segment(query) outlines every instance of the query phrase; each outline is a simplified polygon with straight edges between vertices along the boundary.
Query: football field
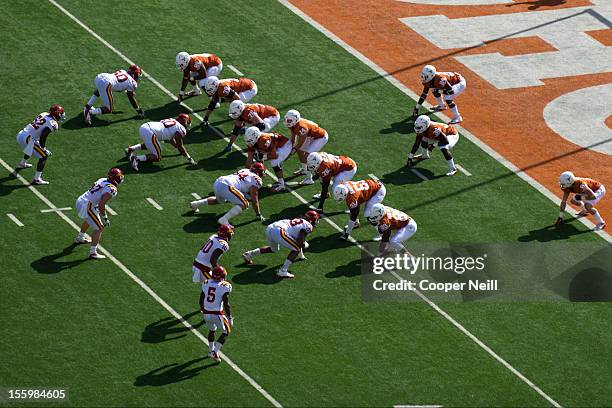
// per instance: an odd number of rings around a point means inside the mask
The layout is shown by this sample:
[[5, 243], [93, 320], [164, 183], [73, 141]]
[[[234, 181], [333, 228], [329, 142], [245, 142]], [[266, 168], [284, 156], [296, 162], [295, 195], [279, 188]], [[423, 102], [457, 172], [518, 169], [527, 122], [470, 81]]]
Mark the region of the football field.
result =
[[[227, 117], [227, 103], [213, 113], [208, 127], [200, 123], [209, 99], [203, 95], [176, 102], [182, 74], [173, 63], [178, 51], [215, 53], [224, 61], [223, 77], [251, 77], [260, 89], [254, 101], [275, 106], [282, 114], [294, 108], [326, 129], [331, 137], [325, 151], [352, 157], [358, 165], [357, 180], [376, 175], [387, 187], [385, 204], [406, 212], [418, 222], [418, 231], [409, 243], [487, 243], [537, 245], [603, 244], [611, 238], [566, 214], [567, 221], [553, 229], [559, 208], [546, 191], [533, 187], [463, 134], [452, 153], [464, 170], [451, 177], [444, 176], [447, 166], [438, 150], [414, 172], [403, 166], [415, 137], [410, 114], [416, 101], [281, 2], [267, 0], [153, 1], [27, 0], [5, 3], [0, 23], [3, 41], [1, 70], [4, 134], [0, 142], [0, 247], [2, 318], [0, 388], [68, 387], [68, 406], [311, 406], [315, 407], [423, 405], [436, 406], [612, 406], [612, 310], [610, 303], [546, 301], [514, 302], [434, 302], [409, 292], [410, 301], [370, 302], [362, 298], [360, 242], [369, 242], [374, 232], [364, 219], [349, 243], [338, 238], [348, 219], [344, 204], [326, 201], [326, 214], [308, 240], [307, 259], [291, 266], [296, 279], [282, 280], [275, 275], [287, 252], [259, 257], [254, 265], [244, 265], [241, 253], [265, 244], [264, 227], [250, 208], [231, 221], [237, 230], [222, 261], [234, 290], [231, 298], [236, 324], [223, 350], [225, 357], [220, 365], [207, 358], [206, 328], [199, 313], [199, 286], [191, 283], [191, 262], [230, 205], [203, 207], [197, 215], [187, 208], [194, 195], [209, 196], [214, 180], [244, 166], [243, 150], [221, 153], [234, 123]], [[125, 180], [110, 205], [115, 213], [100, 242], [111, 259], [89, 261], [86, 247], [72, 244], [80, 221], [74, 209], [76, 199], [113, 166], [125, 171]], [[197, 165], [190, 165], [167, 143], [162, 162], [142, 164], [139, 172], [133, 171], [122, 150], [140, 141], [138, 130], [142, 122], [175, 117], [185, 111], [195, 119], [184, 143]], [[44, 174], [50, 185], [30, 187], [32, 168], [11, 175], [23, 154], [14, 135], [53, 103], [61, 103], [68, 117], [46, 143], [51, 152]], [[97, 74], [127, 68], [133, 61], [146, 72], [135, 94], [147, 117], [139, 120], [124, 94], [116, 94], [117, 113], [96, 117], [92, 127], [85, 126], [82, 113]], [[301, 215], [316, 203], [311, 197], [320, 191], [320, 183], [274, 194], [267, 186], [275, 181], [267, 174], [260, 195], [264, 224]], [[294, 156], [285, 165], [286, 176], [298, 167]], [[35, 402], [35, 406], [58, 406], [52, 402]], [[280, 122], [274, 131], [289, 134]]]

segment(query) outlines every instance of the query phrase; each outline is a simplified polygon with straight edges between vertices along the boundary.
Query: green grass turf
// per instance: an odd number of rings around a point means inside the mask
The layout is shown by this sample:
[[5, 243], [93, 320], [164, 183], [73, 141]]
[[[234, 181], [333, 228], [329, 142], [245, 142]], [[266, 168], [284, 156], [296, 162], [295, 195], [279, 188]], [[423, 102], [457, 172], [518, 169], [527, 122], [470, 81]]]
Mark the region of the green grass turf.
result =
[[[234, 76], [226, 64], [233, 64], [259, 84], [257, 102], [273, 104], [283, 112], [292, 107], [324, 126], [331, 136], [326, 151], [348, 155], [358, 162], [360, 178], [374, 172], [388, 187], [387, 204], [405, 210], [418, 221], [419, 229], [413, 240], [434, 242], [599, 241], [581, 223], [572, 222], [555, 231], [547, 227], [556, 215], [555, 205], [462, 137], [453, 154], [473, 175], [423, 181], [401, 168], [414, 136], [406, 117], [414, 102], [276, 2], [186, 2], [182, 8], [172, 2], [64, 1], [60, 3], [172, 91], [178, 91], [180, 76], [174, 65], [174, 55], [181, 50], [218, 53], [225, 62], [224, 77]], [[223, 351], [285, 406], [344, 406], [409, 404], [440, 404], [446, 406], [544, 406], [545, 401], [424, 303], [363, 303], [360, 296], [359, 251], [352, 245], [339, 242], [337, 232], [322, 222], [310, 239], [309, 261], [294, 264], [295, 280], [279, 282], [273, 276], [285, 254], [262, 257], [254, 267], [241, 266], [240, 252], [263, 244], [263, 228], [250, 211], [236, 218], [238, 231], [224, 260], [231, 277], [237, 327]], [[267, 401], [226, 365], [210, 366], [204, 345], [110, 262], [83, 262], [87, 249], [69, 246], [75, 232], [56, 215], [38, 213], [45, 205], [4, 172], [0, 180], [0, 238], [4, 279], [1, 291], [3, 320], [1, 386], [48, 385], [71, 387], [71, 404], [80, 406], [169, 405], [240, 406], [267, 405]], [[119, 213], [101, 243], [180, 313], [196, 325], [198, 288], [190, 284], [190, 262], [226, 207], [205, 208], [198, 216], [186, 211], [192, 192], [207, 195], [215, 178], [239, 168], [243, 161], [241, 154], [217, 155], [225, 143], [209, 129], [197, 128], [190, 133], [187, 146], [199, 164], [190, 168], [165, 145], [165, 161], [134, 174], [122, 157], [123, 147], [138, 142], [139, 125], [124, 95], [117, 95], [118, 114], [97, 119], [93, 128], [83, 128], [80, 110], [92, 91], [95, 74], [125, 67], [126, 63], [48, 3], [33, 1], [7, 4], [0, 20], [3, 35], [2, 100], [9, 101], [0, 114], [7, 131], [0, 143], [0, 157], [14, 165], [21, 155], [13, 136], [39, 112], [58, 101], [67, 109], [68, 119], [47, 144], [54, 153], [44, 174], [53, 184], [39, 189], [59, 207], [74, 206], [75, 199], [112, 165], [126, 169], [127, 177], [111, 207]], [[607, 304], [509, 303], [444, 304], [443, 308], [561, 404], [572, 406], [612, 405], [612, 386], [609, 381], [612, 312]], [[183, 111], [148, 80], [143, 80], [136, 95], [150, 119], [161, 119]], [[272, 220], [299, 215], [305, 208], [292, 195], [263, 192], [262, 212]], [[443, 174], [446, 166], [438, 151], [420, 170], [431, 179]], [[334, 222], [343, 225], [347, 216], [331, 201], [326, 204]], [[226, 106], [213, 114], [212, 121], [227, 133]], [[14, 212], [27, 226], [18, 229], [3, 213]], [[354, 236], [367, 241], [374, 230], [361, 227]], [[297, 189], [306, 198], [317, 192], [318, 185]], [[186, 101], [199, 110], [208, 103], [201, 97]], [[153, 197], [165, 210], [155, 211], [144, 198]], [[292, 172], [294, 158], [285, 167]], [[22, 24], [36, 17], [37, 24]]]

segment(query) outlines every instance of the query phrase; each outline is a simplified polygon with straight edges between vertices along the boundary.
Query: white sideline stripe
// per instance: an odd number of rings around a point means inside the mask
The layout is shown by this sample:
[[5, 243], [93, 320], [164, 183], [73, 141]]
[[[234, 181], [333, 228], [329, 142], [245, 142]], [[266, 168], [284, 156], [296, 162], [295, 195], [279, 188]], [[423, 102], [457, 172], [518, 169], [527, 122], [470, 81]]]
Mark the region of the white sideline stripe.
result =
[[12, 220], [17, 226], [21, 227], [25, 226], [24, 225], [15, 215], [11, 213], [7, 213], [8, 218]]
[[[379, 66], [307, 15], [298, 8], [293, 5], [287, 0], [276, 0], [311, 25], [327, 37], [370, 68], [405, 94], [415, 101], [420, 97]], [[533, 187], [556, 204], [560, 205], [561, 200], [553, 193], [548, 189], [526, 173], [522, 171], [515, 165], [466, 129], [458, 125], [453, 125], [473, 143], [486, 153]], [[612, 242], [612, 237], [605, 230], [595, 231], [594, 232], [608, 242]], [[595, 225], [584, 216], [578, 220], [592, 230]], [[440, 112], [435, 113], [446, 122], [450, 121], [449, 117]], [[424, 102], [423, 107], [431, 108], [431, 104]]]
[[429, 179], [423, 174], [418, 170], [416, 169], [410, 169], [411, 172], [421, 179], [425, 181], [429, 181]]
[[72, 208], [71, 207], [67, 207], [57, 208], [53, 207], [55, 208], [52, 208], [40, 210], [41, 213], [55, 212], [68, 211], [72, 210]]
[[[176, 318], [206, 345], [208, 345], [208, 340], [185, 320], [150, 288], [130, 271], [119, 261], [107, 251], [100, 246], [98, 247], [101, 251], [144, 289], [168, 311]], [[228, 365], [244, 379], [275, 407], [282, 408], [282, 405], [252, 378], [247, 374], [224, 353], [220, 352], [219, 354]], [[91, 35], [124, 60], [131, 65], [133, 62], [109, 43], [64, 8], [54, 0], [47, 0]], [[170, 97], [176, 100], [176, 97], [160, 83], [149, 75], [143, 69], [143, 76], [147, 77], [150, 81]], [[28, 183], [28, 187], [42, 200], [52, 204], [39, 191], [33, 188]], [[81, 229], [62, 213], [57, 213], [76, 229]], [[0, 157], [0, 162], [5, 168], [10, 169], [10, 168]], [[182, 102], [181, 105], [193, 112], [191, 108]], [[197, 117], [202, 121], [202, 116], [194, 114]]]
[[367, 175], [369, 176], [369, 177], [374, 180], [378, 182], [380, 182], [379, 178], [375, 175], [371, 173]]
[[229, 64], [228, 63], [228, 68], [238, 75], [240, 76], [244, 76], [245, 75], [234, 66]]
[[116, 216], [117, 214], [109, 205], [105, 205], [105, 208], [107, 212], [111, 215]]
[[155, 208], [158, 210], [163, 210], [163, 206], [162, 208], [156, 201], [155, 202], [152, 198], [148, 197], [147, 196], [146, 201], [147, 201]]
[[[286, 0], [277, 0], [298, 16], [318, 30], [327, 37], [343, 48], [401, 90], [414, 100], [419, 97], [381, 68], [339, 38]], [[562, 406], [548, 395], [530, 380], [512, 366], [442, 309], [419, 291], [413, 291], [423, 300], [464, 334], [514, 374], [547, 401], [554, 406], [559, 408]], [[519, 169], [474, 136], [468, 132], [462, 129], [468, 138], [511, 170], [518, 174], [530, 184], [535, 183], [547, 192], [547, 197], [552, 198], [556, 198], [553, 193], [547, 190], [533, 179], [524, 173], [518, 173]], [[556, 202], [561, 202], [558, 198]], [[399, 279], [399, 275], [394, 275]]]
[[462, 173], [467, 176], [472, 176], [472, 173], [471, 173], [462, 166], [458, 164], [455, 164], [455, 167]]
[[192, 193], [192, 196], [197, 200], [201, 200], [202, 198], [199, 194], [195, 193]]

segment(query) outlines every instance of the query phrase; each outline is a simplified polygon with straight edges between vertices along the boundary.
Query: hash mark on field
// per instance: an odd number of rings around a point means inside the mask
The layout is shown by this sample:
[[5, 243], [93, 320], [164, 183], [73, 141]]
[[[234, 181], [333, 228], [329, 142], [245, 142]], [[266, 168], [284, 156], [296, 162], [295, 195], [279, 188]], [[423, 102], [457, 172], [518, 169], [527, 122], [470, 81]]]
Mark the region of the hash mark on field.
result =
[[462, 166], [458, 164], [456, 164], [455, 167], [462, 173], [467, 176], [472, 176], [472, 173], [471, 173]]
[[228, 63], [228, 68], [238, 75], [240, 76], [244, 76], [245, 75], [234, 66], [229, 64]]
[[21, 227], [25, 226], [24, 225], [15, 215], [11, 213], [7, 213], [7, 215], [17, 226]]
[[52, 208], [40, 210], [41, 213], [55, 212], [68, 211], [72, 210], [72, 208], [70, 207], [65, 207], [59, 208], [53, 207], [55, 208]]
[[369, 177], [374, 180], [378, 182], [380, 182], [380, 179], [375, 175], [371, 173], [367, 175], [369, 176]]
[[197, 200], [201, 200], [202, 198], [199, 194], [195, 193], [190, 194]]
[[416, 169], [410, 169], [411, 172], [424, 181], [429, 181], [429, 179], [423, 174], [418, 170]]
[[111, 215], [115, 216], [118, 214], [108, 205], [106, 205], [105, 208], [107, 212]]
[[[148, 286], [128, 269], [110, 253], [100, 246], [98, 246], [102, 253], [106, 255], [124, 272], [129, 276], [147, 292], [171, 314], [176, 318], [196, 336], [200, 340], [207, 346], [209, 341], [196, 329], [162, 299]], [[131, 60], [54, 0], [47, 0], [53, 5], [92, 36], [129, 64], [135, 64]], [[223, 352], [218, 353], [228, 365], [254, 388], [276, 408], [282, 408], [281, 404], [260, 385], [237, 365]], [[177, 97], [158, 81], [143, 70], [142, 75], [147, 78], [164, 93], [175, 101]], [[20, 180], [44, 202], [53, 205], [44, 195], [34, 188], [21, 176], [17, 175]], [[58, 214], [76, 230], [81, 229], [69, 218], [59, 211]], [[203, 118], [200, 114], [195, 113], [193, 109], [184, 103], [180, 104], [193, 113], [193, 116], [203, 122]], [[11, 172], [15, 171], [0, 158], [0, 163]], [[209, 125], [213, 129], [222, 137], [227, 141], [230, 141], [226, 136], [217, 129]], [[267, 174], [272, 174], [269, 170]]]
[[163, 210], [163, 206], [162, 208], [156, 201], [155, 202], [152, 198], [148, 197], [146, 199], [152, 206], [158, 210]]

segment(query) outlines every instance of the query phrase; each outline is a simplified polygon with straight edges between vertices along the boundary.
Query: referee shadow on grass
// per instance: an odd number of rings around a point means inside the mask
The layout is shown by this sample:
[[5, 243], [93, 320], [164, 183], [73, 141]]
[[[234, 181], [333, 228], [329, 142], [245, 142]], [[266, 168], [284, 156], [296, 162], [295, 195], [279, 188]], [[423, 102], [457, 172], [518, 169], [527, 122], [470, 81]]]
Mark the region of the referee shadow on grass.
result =
[[578, 219], [574, 218], [563, 221], [560, 226], [548, 225], [542, 228], [529, 231], [526, 235], [520, 236], [517, 240], [521, 242], [531, 242], [535, 241], [542, 242], [548, 242], [568, 239], [573, 236], [593, 232], [589, 229], [579, 229], [573, 224]]
[[[180, 320], [172, 317], [166, 317], [150, 324], [145, 327], [141, 337], [141, 342], [146, 343], [161, 343], [167, 341], [176, 340], [186, 336], [190, 331], [190, 329], [183, 325]], [[196, 310], [181, 317], [187, 321], [194, 316], [199, 315], [199, 310]], [[190, 325], [196, 329], [203, 325], [204, 321], [201, 319], [196, 323]]]
[[88, 258], [83, 258], [71, 261], [59, 261], [59, 259], [71, 254], [78, 244], [72, 243], [61, 251], [57, 253], [45, 256], [31, 263], [31, 267], [39, 273], [44, 274], [56, 274], [75, 267], [88, 260]]
[[191, 379], [200, 374], [200, 372], [206, 369], [219, 364], [218, 362], [212, 361], [206, 364], [198, 365], [197, 364], [209, 359], [206, 357], [200, 357], [202, 358], [193, 359], [181, 364], [175, 363], [162, 366], [137, 377], [134, 382], [134, 386], [138, 387], [149, 386], [163, 386], [174, 383]]

